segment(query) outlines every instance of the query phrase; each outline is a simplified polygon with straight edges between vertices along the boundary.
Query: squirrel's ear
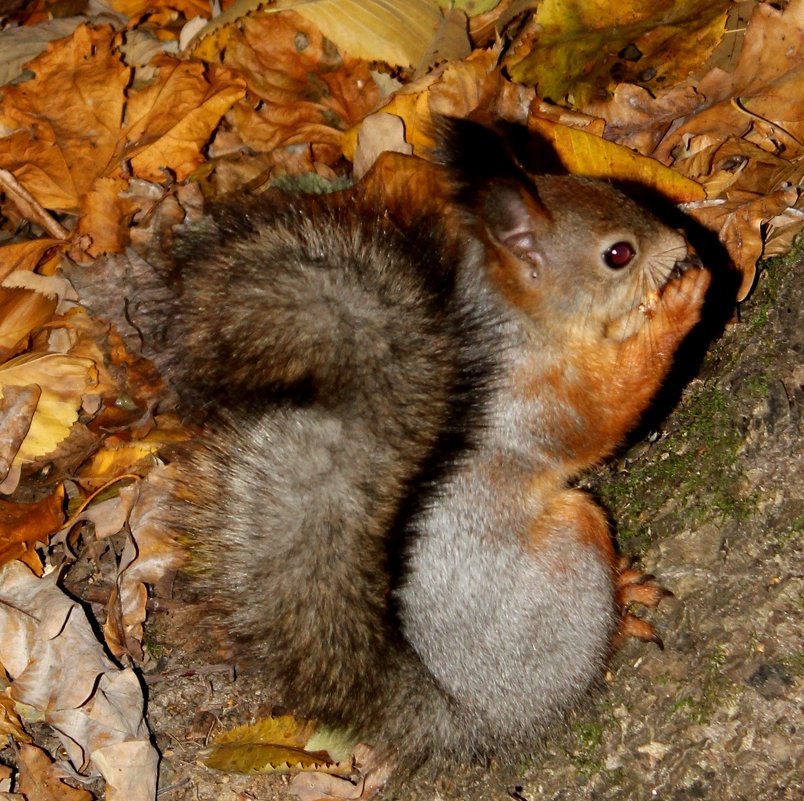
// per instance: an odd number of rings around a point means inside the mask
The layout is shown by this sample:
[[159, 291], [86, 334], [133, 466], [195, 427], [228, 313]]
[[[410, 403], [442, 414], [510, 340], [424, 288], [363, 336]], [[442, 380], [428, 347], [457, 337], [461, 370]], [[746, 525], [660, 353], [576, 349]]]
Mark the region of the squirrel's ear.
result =
[[518, 258], [537, 264], [540, 260], [538, 247], [540, 230], [549, 219], [549, 215], [535, 194], [522, 186], [518, 182], [506, 181], [488, 187], [483, 198], [482, 221], [492, 240], [506, 249]]
[[537, 240], [536, 231], [540, 222], [549, 219], [549, 214], [540, 202], [535, 187], [514, 156], [505, 139], [491, 129], [470, 120], [439, 116], [434, 118], [434, 132], [438, 145], [434, 153], [435, 159], [448, 170], [454, 201], [480, 220], [494, 241], [521, 258], [531, 259], [535, 252]]

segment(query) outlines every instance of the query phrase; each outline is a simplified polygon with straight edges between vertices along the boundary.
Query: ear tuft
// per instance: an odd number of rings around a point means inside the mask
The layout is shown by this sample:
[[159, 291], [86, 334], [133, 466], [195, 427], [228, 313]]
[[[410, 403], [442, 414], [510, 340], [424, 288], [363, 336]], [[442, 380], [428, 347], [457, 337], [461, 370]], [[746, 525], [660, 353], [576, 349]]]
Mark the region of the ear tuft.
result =
[[504, 140], [492, 129], [471, 120], [439, 115], [433, 118], [434, 132], [437, 144], [434, 153], [435, 161], [450, 169], [459, 183], [476, 184], [493, 180], [521, 175], [522, 171]]
[[471, 120], [442, 116], [434, 117], [434, 131], [438, 144], [434, 152], [435, 159], [448, 170], [454, 201], [479, 218], [496, 240], [513, 251], [516, 242], [518, 252], [524, 254], [533, 250], [526, 234], [532, 227], [533, 217], [548, 216], [538, 199], [535, 186], [515, 158], [505, 140], [493, 130]]

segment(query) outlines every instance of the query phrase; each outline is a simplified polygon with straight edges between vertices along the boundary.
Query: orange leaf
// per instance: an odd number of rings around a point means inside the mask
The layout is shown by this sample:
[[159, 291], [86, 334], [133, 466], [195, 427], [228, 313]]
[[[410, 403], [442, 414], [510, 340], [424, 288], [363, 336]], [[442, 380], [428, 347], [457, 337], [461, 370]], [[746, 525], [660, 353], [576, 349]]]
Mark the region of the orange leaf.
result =
[[47, 52], [30, 62], [28, 67], [37, 77], [23, 83], [4, 87], [4, 96], [0, 106], [0, 124], [14, 132], [0, 139], [0, 166], [11, 170], [28, 191], [46, 208], [76, 213], [83, 197], [114, 160], [125, 100], [124, 92], [129, 81], [129, 70], [111, 48], [113, 32], [109, 27], [95, 28], [80, 26], [71, 37], [50, 44]]
[[0, 248], [0, 281], [13, 272], [19, 270], [31, 270], [35, 269], [44, 253], [55, 246], [64, 244], [61, 240], [47, 238], [31, 240], [13, 243]]
[[126, 140], [134, 146], [131, 165], [135, 174], [139, 177], [158, 182], [164, 181], [166, 168], [174, 173], [178, 180], [184, 180], [203, 160], [202, 149], [221, 118], [237, 99], [244, 97], [246, 84], [227, 69], [208, 70], [201, 62], [184, 62], [162, 56], [153, 62], [160, 70], [158, 82], [132, 95], [127, 112]]
[[49, 297], [29, 289], [0, 287], [0, 362], [4, 361], [17, 352], [31, 332], [51, 319], [58, 302], [55, 297]]
[[63, 505], [65, 493], [63, 485], [60, 485], [52, 495], [35, 503], [13, 503], [0, 499], [0, 565], [9, 559], [3, 557], [3, 550], [7, 550], [6, 557], [10, 553], [12, 546], [31, 545], [37, 542], [46, 542], [49, 535], [58, 530], [64, 521]]

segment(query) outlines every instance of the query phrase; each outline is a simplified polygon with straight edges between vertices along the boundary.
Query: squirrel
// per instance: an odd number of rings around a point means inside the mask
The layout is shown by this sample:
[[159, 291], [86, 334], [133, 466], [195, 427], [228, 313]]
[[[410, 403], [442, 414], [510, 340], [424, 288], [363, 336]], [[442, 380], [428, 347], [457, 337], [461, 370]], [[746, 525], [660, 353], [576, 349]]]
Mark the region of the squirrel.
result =
[[493, 130], [467, 120], [443, 119], [438, 126], [437, 164], [449, 193], [448, 223], [432, 214], [400, 222], [374, 201], [356, 200], [359, 194], [237, 196], [179, 234], [166, 278], [171, 300], [162, 304], [159, 365], [190, 407], [204, 410], [204, 428], [191, 446], [179, 450], [160, 486], [159, 518], [192, 552], [189, 583], [204, 601], [204, 622], [226, 633], [240, 667], [258, 672], [294, 715], [349, 729], [375, 748], [378, 762], [410, 770], [430, 760], [481, 760], [497, 754], [522, 754], [598, 683], [614, 643], [623, 635], [658, 640], [650, 624], [627, 612], [633, 602], [655, 607], [665, 591], [618, 557], [603, 508], [570, 481], [614, 452], [640, 420], [670, 369], [676, 350], [698, 320], [710, 277], [683, 236], [606, 182], [579, 177], [528, 174]]

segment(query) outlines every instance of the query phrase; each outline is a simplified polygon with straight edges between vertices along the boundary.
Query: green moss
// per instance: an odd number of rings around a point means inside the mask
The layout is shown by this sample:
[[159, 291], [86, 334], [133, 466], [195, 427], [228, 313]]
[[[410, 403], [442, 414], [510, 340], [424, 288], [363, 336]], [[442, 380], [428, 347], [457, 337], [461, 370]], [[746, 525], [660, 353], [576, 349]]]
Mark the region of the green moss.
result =
[[603, 768], [603, 756], [601, 749], [603, 740], [604, 726], [601, 721], [584, 720], [577, 723], [572, 727], [573, 744], [572, 749], [568, 754], [573, 764], [579, 772], [586, 774], [599, 773]]
[[785, 657], [780, 660], [780, 664], [792, 675], [797, 678], [804, 676], [804, 650], [800, 650]]
[[698, 725], [705, 725], [710, 723], [717, 709], [726, 706], [733, 706], [737, 704], [743, 692], [742, 688], [730, 681], [723, 673], [727, 658], [725, 649], [717, 645], [706, 657], [707, 667], [700, 688], [699, 695], [681, 697], [674, 703], [671, 709], [671, 716], [681, 715]]
[[[652, 517], [672, 501], [677, 507], [675, 527], [695, 527], [714, 519], [747, 517], [755, 502], [754, 498], [740, 496], [734, 466], [744, 437], [739, 428], [740, 410], [767, 392], [767, 382], [758, 377], [742, 389], [742, 394], [751, 397], [738, 400], [715, 385], [701, 385], [676, 412], [672, 434], [653, 448], [649, 458], [641, 458], [629, 465], [626, 472], [596, 489], [602, 501], [613, 513], [618, 523], [618, 539], [633, 549], [641, 549], [649, 544], [651, 533], [643, 518]], [[704, 494], [707, 500], [705, 504], [698, 501]], [[635, 499], [640, 499], [641, 508], [637, 509]]]
[[758, 264], [758, 275], [754, 291], [740, 307], [745, 307], [746, 312], [743, 318], [752, 332], [761, 330], [767, 322], [770, 311], [776, 306], [779, 290], [784, 272], [790, 265], [800, 263], [804, 258], [804, 236], [798, 236], [788, 253], [763, 260]]
[[143, 637], [143, 648], [150, 656], [156, 660], [160, 659], [164, 654], [164, 646], [160, 643], [146, 630]]

